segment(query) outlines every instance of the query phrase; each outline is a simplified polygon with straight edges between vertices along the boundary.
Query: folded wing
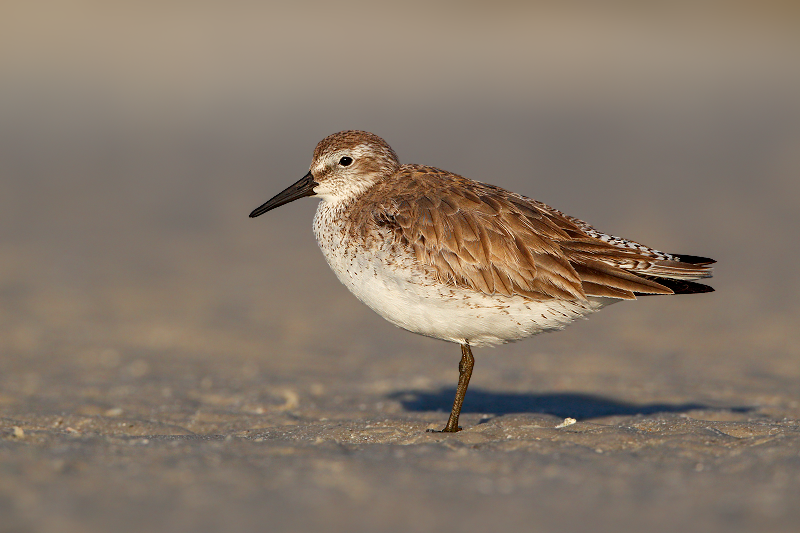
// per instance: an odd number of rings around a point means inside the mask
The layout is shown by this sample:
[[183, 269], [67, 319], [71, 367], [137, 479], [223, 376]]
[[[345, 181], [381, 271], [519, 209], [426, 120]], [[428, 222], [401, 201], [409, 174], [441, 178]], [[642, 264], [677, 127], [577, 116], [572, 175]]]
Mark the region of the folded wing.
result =
[[533, 299], [584, 299], [589, 296], [635, 299], [637, 295], [709, 292], [713, 288], [691, 281], [711, 276], [711, 259], [660, 252], [637, 243], [601, 233], [584, 222], [566, 215], [544, 204], [493, 186], [472, 181], [434, 168], [406, 165], [402, 176], [362, 199], [365, 206], [371, 206], [354, 227], [366, 228], [375, 226], [391, 230], [395, 238], [412, 250], [418, 261], [443, 283], [491, 294], [518, 295]]

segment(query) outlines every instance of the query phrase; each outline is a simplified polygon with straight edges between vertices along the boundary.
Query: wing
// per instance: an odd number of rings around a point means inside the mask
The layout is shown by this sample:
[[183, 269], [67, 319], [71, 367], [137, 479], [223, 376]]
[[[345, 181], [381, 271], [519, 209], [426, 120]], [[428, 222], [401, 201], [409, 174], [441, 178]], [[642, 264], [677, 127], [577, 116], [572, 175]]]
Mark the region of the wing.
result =
[[404, 165], [401, 175], [363, 199], [370, 215], [359, 222], [389, 229], [441, 283], [479, 291], [485, 294], [519, 295], [538, 300], [553, 298], [582, 300], [591, 295], [635, 300], [636, 294], [671, 294], [677, 291], [655, 280], [661, 277], [685, 280], [703, 277], [701, 272], [707, 265], [683, 263], [675, 256], [655, 251], [638, 244], [602, 234], [581, 221], [568, 217], [546, 205], [496, 187], [472, 181], [434, 168]]

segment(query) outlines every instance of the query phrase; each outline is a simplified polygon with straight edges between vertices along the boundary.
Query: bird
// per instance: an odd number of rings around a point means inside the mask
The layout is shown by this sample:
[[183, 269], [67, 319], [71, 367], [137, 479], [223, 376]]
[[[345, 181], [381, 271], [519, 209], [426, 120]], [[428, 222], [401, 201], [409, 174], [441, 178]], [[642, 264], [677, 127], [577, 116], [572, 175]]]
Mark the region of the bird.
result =
[[349, 130], [328, 135], [316, 145], [309, 170], [301, 179], [250, 212], [251, 219], [297, 199], [314, 196], [320, 199], [313, 221], [314, 234], [326, 260], [340, 281], [361, 301], [391, 323], [411, 332], [460, 344], [459, 380], [451, 413], [442, 433], [461, 431], [458, 421], [474, 365], [471, 347], [496, 345], [563, 328], [570, 323], [615, 302], [651, 295], [707, 293], [715, 289], [694, 280], [711, 277], [713, 260], [705, 257], [662, 252], [639, 243], [598, 231], [586, 222], [522, 195], [430, 166], [400, 163], [397, 154], [383, 138], [365, 131]]

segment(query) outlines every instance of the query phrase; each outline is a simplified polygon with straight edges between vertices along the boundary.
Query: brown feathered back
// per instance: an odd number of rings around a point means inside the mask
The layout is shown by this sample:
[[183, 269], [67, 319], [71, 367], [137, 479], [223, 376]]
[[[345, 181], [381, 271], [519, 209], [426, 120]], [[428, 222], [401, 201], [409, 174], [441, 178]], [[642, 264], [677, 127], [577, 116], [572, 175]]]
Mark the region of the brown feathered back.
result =
[[634, 242], [601, 233], [582, 221], [568, 216], [544, 204], [494, 186], [472, 181], [435, 168], [416, 165], [403, 165], [395, 175], [380, 182], [358, 199], [350, 212], [350, 231], [368, 239], [370, 233], [382, 229], [390, 230], [401, 245], [409, 247], [422, 265], [441, 282], [489, 294], [518, 295], [537, 300], [554, 298], [582, 300], [589, 296], [635, 299], [637, 294], [673, 294], [674, 290], [657, 279], [691, 280], [711, 276], [710, 261], [682, 262], [679, 256], [663, 253]]

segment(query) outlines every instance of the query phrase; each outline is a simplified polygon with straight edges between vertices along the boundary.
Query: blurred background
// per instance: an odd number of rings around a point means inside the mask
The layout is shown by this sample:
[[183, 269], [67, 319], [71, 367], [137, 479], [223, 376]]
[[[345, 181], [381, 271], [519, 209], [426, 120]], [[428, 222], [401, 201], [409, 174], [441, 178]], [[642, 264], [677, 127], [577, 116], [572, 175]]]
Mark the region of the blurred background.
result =
[[[359, 404], [361, 394], [449, 391], [456, 379], [458, 347], [396, 330], [352, 297], [331, 274], [310, 232], [316, 200], [304, 199], [251, 221], [248, 212], [306, 173], [315, 144], [330, 132], [365, 129], [386, 138], [405, 163], [429, 164], [536, 198], [609, 232], [667, 251], [717, 258], [714, 294], [623, 303], [561, 333], [476, 353], [475, 390], [596, 394], [632, 403], [685, 402], [728, 408], [747, 404], [778, 418], [800, 414], [799, 243], [800, 207], [800, 11], [796, 2], [679, 1], [675, 2], [325, 2], [107, 1], [3, 2], [0, 9], [0, 405], [8, 417], [29, 413], [110, 414], [119, 406], [132, 416], [151, 416], [166, 403], [181, 405], [198, 390], [239, 398], [239, 404], [268, 405], [278, 388], [315, 401], [328, 414]], [[468, 397], [467, 414], [488, 410]]]

